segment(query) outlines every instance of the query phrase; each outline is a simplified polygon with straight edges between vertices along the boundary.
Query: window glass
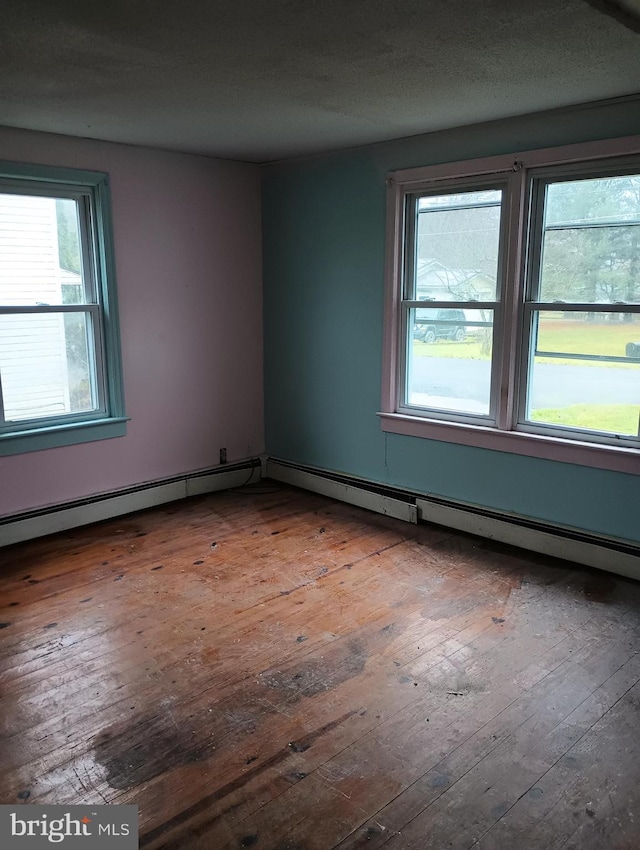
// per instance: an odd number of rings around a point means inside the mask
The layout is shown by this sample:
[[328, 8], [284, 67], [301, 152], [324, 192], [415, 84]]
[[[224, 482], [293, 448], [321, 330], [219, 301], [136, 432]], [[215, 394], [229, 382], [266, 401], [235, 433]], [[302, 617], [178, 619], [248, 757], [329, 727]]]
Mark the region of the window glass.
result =
[[407, 375], [407, 400], [410, 405], [474, 415], [488, 416], [490, 412], [493, 332], [493, 310], [412, 309], [410, 315], [412, 338], [410, 344]]
[[85, 302], [82, 269], [77, 201], [74, 199], [0, 193], [0, 303], [6, 305], [48, 305]]
[[610, 451], [615, 447], [640, 450], [640, 138], [541, 151], [393, 172], [389, 180], [389, 209], [394, 211], [388, 230], [390, 251], [388, 267], [382, 422], [385, 431], [468, 444], [556, 459], [574, 459], [617, 470], [629, 455]]
[[0, 368], [5, 421], [10, 422], [91, 411], [95, 409], [90, 338], [90, 317], [81, 312], [65, 313], [48, 312], [44, 314], [24, 314], [0, 315]]
[[0, 454], [21, 452], [124, 434], [124, 415], [117, 327], [116, 298], [108, 216], [108, 188], [105, 174], [0, 162]]
[[[449, 416], [452, 412], [474, 417], [489, 417], [491, 413], [494, 307], [498, 287], [502, 194], [502, 189], [491, 188], [417, 197], [415, 207], [415, 263], [412, 276], [415, 286], [415, 301], [439, 302], [437, 306], [421, 308], [408, 307], [405, 387], [404, 394], [406, 404]], [[470, 310], [469, 302], [479, 305]]]
[[[622, 437], [638, 436], [640, 405], [640, 363], [634, 362], [640, 354], [640, 315], [632, 308], [640, 302], [640, 175], [623, 175], [544, 183], [539, 283], [532, 281], [532, 291], [539, 290], [536, 300], [559, 306], [540, 312], [532, 309], [528, 367], [523, 370], [522, 380], [527, 379], [525, 421], [589, 432], [612, 434]], [[560, 303], [589, 305], [587, 310], [563, 309]]]
[[545, 227], [587, 224], [592, 225], [605, 224], [611, 221], [640, 223], [640, 175], [623, 175], [571, 180], [551, 183], [546, 190], [545, 217]]
[[599, 431], [627, 436], [637, 436], [639, 432], [640, 402], [640, 345], [636, 348], [634, 340], [640, 340], [640, 315], [623, 313], [586, 313], [536, 312], [533, 316], [533, 339], [536, 343], [532, 353], [529, 377], [527, 418], [531, 421], [586, 430]]
[[542, 255], [539, 300], [546, 302], [557, 301], [584, 303], [640, 302], [640, 175], [627, 175], [551, 183], [545, 187]]
[[419, 198], [417, 215], [416, 288], [416, 300], [496, 301], [498, 258], [502, 193], [499, 189]]

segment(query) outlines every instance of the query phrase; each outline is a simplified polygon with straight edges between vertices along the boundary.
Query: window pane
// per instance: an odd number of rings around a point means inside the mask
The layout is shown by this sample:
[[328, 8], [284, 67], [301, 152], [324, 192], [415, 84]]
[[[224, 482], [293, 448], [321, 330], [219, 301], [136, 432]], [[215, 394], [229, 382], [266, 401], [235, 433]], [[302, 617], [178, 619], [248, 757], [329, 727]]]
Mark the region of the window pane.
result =
[[499, 239], [502, 191], [493, 189], [480, 191], [424, 197], [418, 198], [417, 227], [416, 240], [417, 244], [415, 277], [416, 285], [415, 300], [467, 300], [496, 301]]
[[494, 189], [485, 190], [429, 196], [424, 196], [419, 198], [419, 209], [438, 209], [444, 207], [455, 207], [489, 205], [501, 204], [501, 191]]
[[627, 225], [618, 227], [576, 228], [548, 231], [544, 236], [541, 271], [541, 284], [539, 300], [548, 302], [555, 301], [594, 303], [640, 303], [640, 227]]
[[81, 269], [79, 223], [76, 200], [27, 195], [0, 194], [0, 305], [20, 305], [85, 303], [85, 297]]
[[638, 434], [640, 410], [640, 365], [627, 358], [640, 356], [640, 315], [626, 313], [598, 314], [542, 312], [533, 315], [533, 338], [537, 343], [531, 357], [527, 420], [561, 425], [574, 428], [633, 436]]
[[0, 376], [6, 421], [17, 421], [96, 410], [93, 387], [92, 345], [89, 341], [91, 332], [91, 316], [87, 313], [58, 313], [30, 314], [0, 315]]
[[594, 224], [611, 221], [640, 221], [640, 175], [624, 175], [620, 176], [594, 178], [554, 183], [547, 186], [545, 208], [545, 227], [556, 225]]
[[640, 302], [640, 176], [624, 176], [552, 184], [546, 187], [545, 210], [539, 300], [595, 303]]
[[407, 400], [410, 405], [436, 410], [488, 416], [490, 412], [491, 365], [493, 322], [493, 310], [463, 310], [454, 306], [444, 309], [413, 309], [409, 311], [410, 340], [408, 345]]

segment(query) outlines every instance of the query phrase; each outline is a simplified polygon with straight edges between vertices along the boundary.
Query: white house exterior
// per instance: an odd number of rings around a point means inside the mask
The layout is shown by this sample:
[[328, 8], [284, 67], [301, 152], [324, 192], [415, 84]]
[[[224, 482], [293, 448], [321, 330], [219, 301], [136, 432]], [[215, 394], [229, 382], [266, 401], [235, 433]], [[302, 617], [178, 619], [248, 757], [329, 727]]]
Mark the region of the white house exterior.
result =
[[471, 269], [452, 269], [447, 267], [434, 258], [419, 259], [417, 263], [416, 294], [418, 300], [462, 301], [467, 300], [490, 301], [494, 300], [496, 284], [490, 277], [482, 272]]
[[[28, 418], [60, 415], [71, 411], [64, 320], [63, 313], [0, 315], [0, 376], [5, 420], [18, 422]], [[56, 199], [24, 195], [0, 194], [0, 303], [6, 306], [24, 306], [62, 303], [62, 283], [81, 282], [81, 276], [61, 269], [59, 263]]]

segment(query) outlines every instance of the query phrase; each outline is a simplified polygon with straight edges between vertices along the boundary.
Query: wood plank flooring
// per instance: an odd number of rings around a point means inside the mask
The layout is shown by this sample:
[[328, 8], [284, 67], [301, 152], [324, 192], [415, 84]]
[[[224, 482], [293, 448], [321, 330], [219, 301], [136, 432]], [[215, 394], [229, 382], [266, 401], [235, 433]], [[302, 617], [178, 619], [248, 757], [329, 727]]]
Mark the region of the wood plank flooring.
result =
[[259, 485], [182, 502], [0, 551], [0, 803], [135, 803], [140, 807], [141, 847], [147, 850], [351, 850], [383, 847], [390, 850], [639, 850], [640, 838], [640, 584], [428, 525], [418, 527], [265, 481]]

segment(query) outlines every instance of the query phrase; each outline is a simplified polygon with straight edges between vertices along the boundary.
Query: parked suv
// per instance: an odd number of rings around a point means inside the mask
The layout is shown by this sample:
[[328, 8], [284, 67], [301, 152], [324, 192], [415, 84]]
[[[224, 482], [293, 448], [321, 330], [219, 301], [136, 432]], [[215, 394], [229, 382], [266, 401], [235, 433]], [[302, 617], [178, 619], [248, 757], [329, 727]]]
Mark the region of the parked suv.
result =
[[447, 339], [462, 343], [467, 335], [465, 325], [465, 312], [461, 309], [450, 309], [420, 309], [418, 317], [414, 326], [413, 337], [428, 343], [433, 343], [438, 339]]

